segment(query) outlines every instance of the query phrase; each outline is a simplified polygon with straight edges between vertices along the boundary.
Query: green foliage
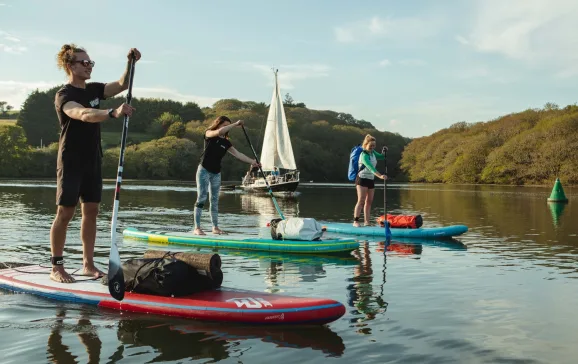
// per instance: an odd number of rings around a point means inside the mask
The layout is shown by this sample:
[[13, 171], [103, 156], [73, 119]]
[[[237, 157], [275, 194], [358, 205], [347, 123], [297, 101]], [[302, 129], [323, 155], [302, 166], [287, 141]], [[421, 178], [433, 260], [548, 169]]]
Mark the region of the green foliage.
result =
[[33, 91], [26, 99], [19, 114], [16, 124], [24, 129], [28, 143], [37, 146], [42, 143], [46, 145], [59, 140], [60, 126], [56, 113], [54, 103], [56, 93], [61, 86], [57, 86], [47, 91], [41, 92], [37, 90]]
[[[155, 99], [139, 99], [135, 97], [132, 103], [137, 110], [130, 119], [124, 173], [127, 178], [161, 178], [194, 180], [197, 167], [204, 145], [204, 132], [217, 116], [225, 115], [234, 121], [241, 119], [258, 155], [260, 154], [269, 108], [267, 103], [232, 99], [219, 100], [211, 107], [199, 108], [197, 104]], [[304, 180], [345, 182], [350, 149], [361, 142], [368, 132], [377, 138], [379, 147], [388, 145], [388, 176], [394, 180], [406, 179], [398, 165], [402, 150], [411, 140], [398, 134], [377, 131], [368, 121], [354, 119], [353, 115], [327, 110], [314, 110], [306, 108], [303, 103], [296, 103], [287, 95], [285, 102], [291, 103], [285, 109], [297, 165]], [[54, 108], [54, 95], [61, 86], [57, 86], [51, 90], [44, 92], [35, 91], [26, 100], [17, 122], [28, 138], [28, 143], [37, 146], [42, 138], [44, 145], [51, 145], [46, 148], [34, 148], [27, 145], [27, 152], [16, 157], [21, 167], [19, 171], [6, 169], [5, 174], [14, 176], [55, 177], [57, 143], [60, 128]], [[103, 172], [105, 177], [113, 178], [116, 174], [123, 119], [102, 121], [102, 143], [104, 151]], [[222, 180], [240, 180], [247, 170], [248, 165], [227, 154], [223, 160]], [[252, 158], [254, 157], [241, 128], [234, 128], [230, 133], [230, 139], [237, 150]], [[116, 107], [124, 101], [124, 97], [115, 97], [101, 103], [103, 109]], [[383, 172], [384, 167], [381, 163], [377, 168]], [[6, 140], [2, 143], [13, 143]]]
[[557, 104], [547, 103], [543, 109], [529, 109], [519, 113], [510, 114], [489, 122], [472, 124], [464, 122], [457, 123], [430, 136], [416, 139], [407, 145], [400, 161], [401, 169], [406, 173], [410, 181], [421, 182], [466, 183], [527, 184], [537, 184], [548, 183], [558, 177], [571, 184], [578, 184], [578, 153], [578, 105], [569, 105], [562, 109]]
[[7, 102], [5, 101], [0, 101], [0, 119], [14, 119], [18, 117], [18, 112], [13, 111], [14, 107]]
[[22, 127], [14, 125], [5, 125], [0, 128], [0, 154], [0, 177], [20, 177], [22, 174], [25, 159], [27, 158], [30, 147], [27, 145], [24, 130]]
[[[193, 180], [196, 172], [196, 168], [200, 154], [199, 149], [195, 143], [185, 139], [180, 139], [173, 136], [170, 136], [140, 144], [127, 147], [125, 154], [125, 165], [123, 175], [125, 178], [134, 179], [144, 178], [149, 179], [184, 179]], [[112, 178], [116, 177], [120, 148], [113, 148], [105, 151], [103, 159], [103, 178]]]
[[184, 124], [182, 122], [178, 121], [177, 121], [170, 126], [166, 133], [166, 136], [173, 136], [178, 138], [182, 138], [184, 137], [186, 132], [186, 128]]

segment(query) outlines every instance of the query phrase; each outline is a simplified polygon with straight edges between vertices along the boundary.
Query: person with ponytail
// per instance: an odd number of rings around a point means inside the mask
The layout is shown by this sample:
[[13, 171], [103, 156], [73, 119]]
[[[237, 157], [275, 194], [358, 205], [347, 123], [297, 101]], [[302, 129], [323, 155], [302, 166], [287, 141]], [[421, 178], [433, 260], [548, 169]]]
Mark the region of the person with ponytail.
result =
[[205, 131], [204, 138], [204, 150], [201, 156], [197, 169], [196, 175], [197, 197], [194, 209], [194, 227], [193, 234], [198, 235], [207, 235], [201, 228], [201, 218], [203, 209], [208, 196], [210, 200], [210, 214], [213, 234], [227, 234], [219, 228], [218, 219], [218, 207], [219, 193], [221, 185], [221, 162], [227, 152], [239, 160], [246, 163], [250, 164], [252, 168], [257, 168], [261, 165], [257, 160], [250, 158], [233, 147], [232, 143], [229, 139], [229, 133], [234, 127], [243, 127], [244, 123], [241, 119], [233, 123], [227, 116], [218, 116]]
[[91, 77], [95, 62], [91, 60], [86, 50], [73, 44], [64, 44], [57, 55], [57, 67], [65, 72], [68, 80], [55, 94], [55, 109], [61, 128], [57, 158], [56, 174], [57, 178], [56, 201], [57, 209], [50, 233], [52, 271], [49, 277], [58, 282], [71, 283], [76, 280], [65, 271], [63, 256], [68, 225], [74, 214], [77, 205], [80, 199], [82, 217], [80, 234], [83, 248], [83, 266], [82, 275], [98, 277], [104, 274], [95, 266], [93, 257], [97, 226], [96, 222], [102, 193], [102, 176], [101, 171], [103, 152], [102, 154], [100, 123], [110, 119], [118, 119], [126, 115], [131, 116], [135, 109], [124, 102], [116, 108], [100, 110], [100, 102], [116, 95], [128, 89], [131, 58], [133, 54], [137, 62], [141, 57], [140, 52], [134, 48], [129, 51], [125, 70], [120, 79], [108, 83], [94, 82], [87, 82]]
[[[374, 137], [367, 133], [364, 139], [362, 146], [363, 150], [359, 158], [359, 171], [355, 181], [357, 193], [357, 202], [354, 209], [354, 219], [353, 226], [359, 227], [359, 221], [362, 209], [364, 213], [364, 226], [370, 226], [370, 213], [374, 195], [375, 188], [374, 181], [375, 177], [385, 180], [387, 176], [378, 172], [375, 167], [378, 159], [383, 160], [385, 159], [384, 155], [375, 151], [376, 141]], [[387, 146], [383, 148], [387, 151]]]

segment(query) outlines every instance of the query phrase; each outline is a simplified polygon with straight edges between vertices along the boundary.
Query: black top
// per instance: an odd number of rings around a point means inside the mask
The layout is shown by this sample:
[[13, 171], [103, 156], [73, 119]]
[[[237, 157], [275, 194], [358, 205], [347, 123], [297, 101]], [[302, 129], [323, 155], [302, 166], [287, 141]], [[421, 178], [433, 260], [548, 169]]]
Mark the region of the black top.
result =
[[63, 165], [74, 166], [86, 165], [90, 166], [102, 162], [102, 153], [100, 123], [85, 122], [71, 118], [62, 111], [63, 106], [69, 101], [74, 101], [87, 108], [100, 109], [100, 101], [105, 99], [104, 94], [104, 83], [91, 82], [86, 84], [86, 89], [76, 87], [69, 84], [64, 85], [56, 94], [55, 99], [55, 106], [58, 118], [60, 122], [61, 128], [57, 163], [58, 167], [62, 167]]
[[210, 138], [205, 137], [204, 142], [204, 152], [201, 158], [201, 165], [208, 171], [212, 173], [220, 173], [221, 169], [221, 161], [230, 147], [232, 147], [232, 143], [228, 139], [217, 136]]

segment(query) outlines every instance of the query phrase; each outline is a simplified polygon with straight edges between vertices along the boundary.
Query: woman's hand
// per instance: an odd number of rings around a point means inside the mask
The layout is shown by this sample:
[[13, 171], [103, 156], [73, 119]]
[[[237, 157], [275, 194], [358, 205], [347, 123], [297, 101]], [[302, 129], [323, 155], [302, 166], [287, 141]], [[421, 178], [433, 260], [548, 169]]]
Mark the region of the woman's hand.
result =
[[244, 121], [242, 120], [238, 120], [238, 121], [234, 123], [234, 125], [240, 127], [244, 125]]
[[380, 175], [377, 175], [377, 177], [383, 180], [386, 180], [387, 178], [387, 176], [382, 174], [378, 174]]
[[251, 166], [254, 167], [261, 167], [261, 165], [257, 160], [253, 159], [251, 162]]

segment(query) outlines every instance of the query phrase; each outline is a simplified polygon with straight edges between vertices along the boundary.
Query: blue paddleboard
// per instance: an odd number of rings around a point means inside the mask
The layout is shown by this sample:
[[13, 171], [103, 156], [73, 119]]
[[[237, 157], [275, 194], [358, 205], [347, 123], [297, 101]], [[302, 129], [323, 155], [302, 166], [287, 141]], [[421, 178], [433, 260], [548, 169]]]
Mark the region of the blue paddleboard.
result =
[[[468, 227], [464, 225], [452, 225], [450, 226], [425, 228], [421, 227], [416, 229], [402, 228], [390, 228], [392, 237], [421, 238], [447, 238], [462, 235], [468, 231]], [[355, 227], [350, 223], [320, 222], [325, 231], [335, 233], [355, 235], [360, 235], [385, 237], [385, 228], [378, 226], [365, 226]]]

